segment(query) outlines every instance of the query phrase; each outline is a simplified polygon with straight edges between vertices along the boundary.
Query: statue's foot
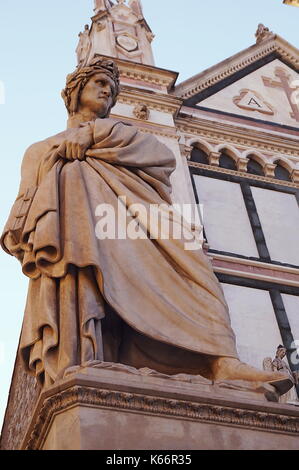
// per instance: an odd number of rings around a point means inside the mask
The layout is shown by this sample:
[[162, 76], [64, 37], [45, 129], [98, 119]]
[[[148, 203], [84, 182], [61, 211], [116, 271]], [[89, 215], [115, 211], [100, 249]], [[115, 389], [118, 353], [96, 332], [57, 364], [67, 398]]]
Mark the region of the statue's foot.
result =
[[212, 365], [213, 381], [232, 380], [238, 380], [260, 382], [268, 383], [275, 387], [275, 388], [280, 395], [287, 393], [292, 387], [293, 383], [288, 375], [280, 372], [270, 372], [257, 369], [242, 362], [237, 359], [224, 357], [215, 360]]

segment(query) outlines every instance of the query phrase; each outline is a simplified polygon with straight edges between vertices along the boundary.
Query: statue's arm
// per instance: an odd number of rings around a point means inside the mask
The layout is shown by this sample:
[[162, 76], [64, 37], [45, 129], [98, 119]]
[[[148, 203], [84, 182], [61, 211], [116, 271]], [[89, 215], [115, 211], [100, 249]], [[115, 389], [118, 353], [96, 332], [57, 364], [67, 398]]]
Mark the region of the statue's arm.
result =
[[23, 158], [21, 168], [21, 179], [17, 196], [15, 201], [11, 209], [0, 240], [2, 248], [8, 253], [20, 259], [23, 254], [20, 243], [22, 233], [29, 211], [40, 182], [40, 176], [42, 172], [43, 165], [48, 156], [51, 155], [61, 140], [55, 136], [40, 142], [36, 143], [30, 146], [26, 151]]
[[56, 151], [58, 157], [68, 160], [72, 161], [77, 159], [80, 160], [84, 160], [86, 151], [94, 145], [94, 122], [88, 122], [83, 124], [79, 127], [67, 130], [64, 134], [61, 142]]
[[12, 207], [1, 237], [1, 246], [5, 251], [21, 260], [22, 250], [20, 250], [20, 239], [23, 227], [30, 207], [37, 188], [37, 183], [41, 145], [38, 143], [32, 145], [27, 149], [23, 158], [21, 169], [21, 179], [17, 196], [15, 201]]
[[97, 119], [94, 124], [94, 139], [95, 145], [85, 153], [87, 155], [108, 162], [112, 164], [142, 169], [157, 168], [169, 168], [171, 173], [175, 169], [176, 163], [175, 157], [173, 153], [167, 146], [162, 143], [153, 135], [139, 131], [135, 126], [108, 118], [109, 119]]

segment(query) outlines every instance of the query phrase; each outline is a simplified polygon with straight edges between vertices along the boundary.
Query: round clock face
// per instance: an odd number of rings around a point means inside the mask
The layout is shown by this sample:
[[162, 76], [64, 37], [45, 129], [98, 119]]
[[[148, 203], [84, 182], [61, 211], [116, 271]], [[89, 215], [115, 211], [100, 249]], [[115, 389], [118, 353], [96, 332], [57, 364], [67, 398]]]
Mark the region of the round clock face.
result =
[[136, 40], [133, 38], [129, 36], [125, 35], [120, 35], [118, 36], [117, 36], [116, 40], [119, 46], [120, 46], [124, 49], [129, 52], [131, 52], [137, 49], [138, 48], [138, 44]]

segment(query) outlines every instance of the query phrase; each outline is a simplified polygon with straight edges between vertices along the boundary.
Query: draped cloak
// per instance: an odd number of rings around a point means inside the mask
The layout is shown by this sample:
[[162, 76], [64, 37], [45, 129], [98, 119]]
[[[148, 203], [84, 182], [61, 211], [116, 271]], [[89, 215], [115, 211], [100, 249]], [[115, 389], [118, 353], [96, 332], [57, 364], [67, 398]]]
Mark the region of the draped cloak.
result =
[[58, 154], [57, 149], [67, 136], [68, 130], [31, 146], [25, 154], [22, 166], [22, 175], [19, 194], [13, 206], [1, 239], [2, 247], [20, 260], [24, 274], [30, 278], [29, 288], [21, 336], [20, 349], [28, 369], [50, 384], [68, 367], [94, 360], [103, 360], [101, 322], [105, 316], [104, 302], [108, 303], [125, 323], [148, 338], [189, 351], [214, 356], [237, 357], [234, 334], [231, 328], [228, 308], [219, 283], [213, 272], [210, 262], [201, 250], [185, 251], [183, 240], [151, 238], [151, 229], [138, 213], [133, 216], [144, 226], [147, 237], [142, 239], [99, 239], [96, 232], [98, 205], [104, 203], [118, 211], [118, 197], [125, 197], [125, 205], [140, 204], [149, 209], [151, 204], [164, 204], [166, 217], [172, 217], [167, 208], [171, 203], [170, 175], [175, 170], [175, 157], [167, 147], [151, 135], [140, 132], [134, 127], [108, 118], [85, 124], [93, 128], [94, 144], [86, 153], [83, 161], [70, 161]]

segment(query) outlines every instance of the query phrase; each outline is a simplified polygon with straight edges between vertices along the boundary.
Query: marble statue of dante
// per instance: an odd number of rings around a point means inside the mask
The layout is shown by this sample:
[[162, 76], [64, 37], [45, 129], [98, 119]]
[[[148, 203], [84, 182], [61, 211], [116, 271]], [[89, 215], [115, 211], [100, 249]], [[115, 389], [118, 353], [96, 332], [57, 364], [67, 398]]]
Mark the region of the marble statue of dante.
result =
[[127, 206], [138, 203], [148, 208], [153, 204], [164, 204], [166, 213], [171, 201], [170, 175], [175, 170], [175, 158], [172, 152], [153, 136], [139, 131], [135, 127], [108, 117], [111, 107], [115, 104], [119, 90], [118, 71], [113, 61], [97, 56], [86, 66], [69, 75], [63, 95], [69, 114], [68, 129], [30, 147], [26, 152], [22, 165], [20, 189], [2, 236], [2, 248], [21, 261], [23, 273], [30, 278], [29, 289], [20, 342], [20, 352], [27, 370], [36, 376], [43, 386], [49, 386], [61, 377], [68, 368], [94, 361], [117, 362], [138, 368], [147, 367], [169, 375], [180, 373], [200, 375], [216, 380], [231, 379], [280, 383], [285, 376], [277, 372], [260, 371], [239, 361], [227, 306], [220, 285], [213, 272], [210, 262], [202, 251], [186, 251], [182, 240], [150, 238], [150, 227], [144, 227], [149, 236], [142, 239], [97, 239], [95, 228], [97, 223], [96, 210], [99, 204], [106, 203], [117, 211], [119, 197], [125, 197]]

